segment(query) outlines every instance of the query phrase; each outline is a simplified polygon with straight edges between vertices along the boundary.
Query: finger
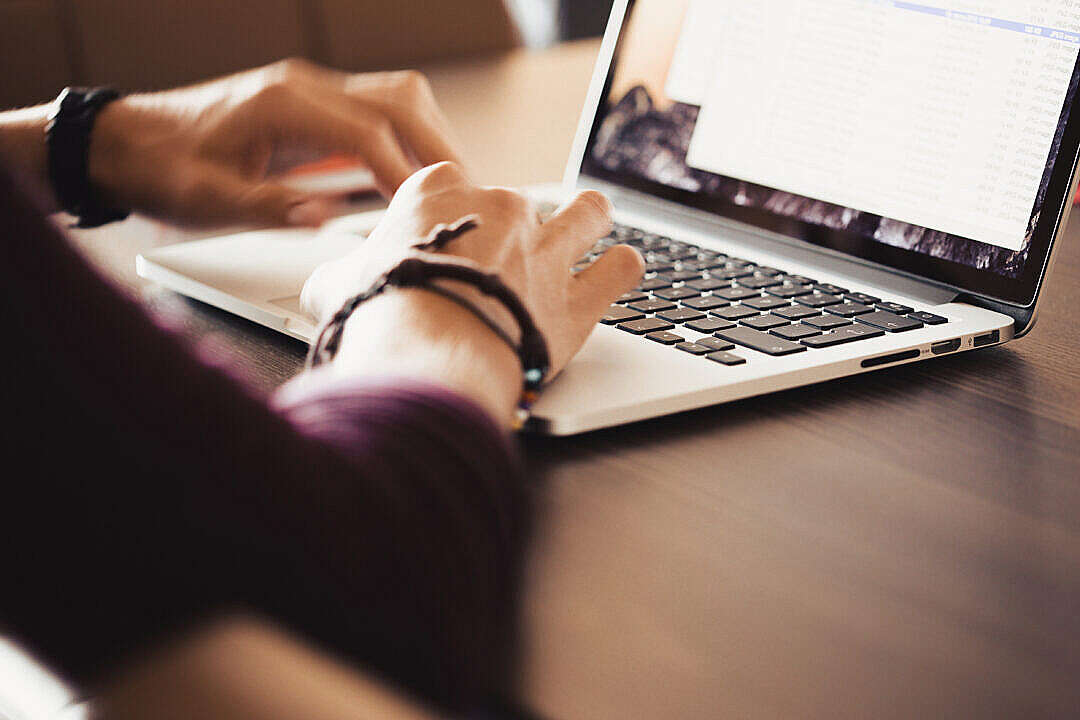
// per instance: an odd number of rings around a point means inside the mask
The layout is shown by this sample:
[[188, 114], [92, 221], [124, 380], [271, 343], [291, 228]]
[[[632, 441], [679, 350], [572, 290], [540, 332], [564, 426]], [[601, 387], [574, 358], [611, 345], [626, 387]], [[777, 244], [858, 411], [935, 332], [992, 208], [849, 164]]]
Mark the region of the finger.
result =
[[446, 161], [461, 164], [461, 153], [450, 129], [450, 123], [440, 109], [428, 82], [423, 74], [412, 70], [394, 73], [382, 73], [375, 75], [355, 75], [345, 81], [345, 90], [350, 99], [364, 107], [373, 107], [391, 119], [397, 131], [413, 151], [418, 160], [425, 165]]
[[449, 132], [436, 116], [441, 114], [433, 105], [416, 108], [390, 107], [387, 113], [393, 123], [395, 128], [412, 150], [417, 159], [424, 165], [445, 161], [462, 164], [462, 156], [455, 141], [451, 137]]
[[338, 208], [338, 200], [332, 197], [312, 195], [272, 181], [253, 181], [215, 167], [201, 169], [199, 178], [178, 194], [178, 200], [189, 216], [196, 210], [206, 221], [228, 223], [239, 222], [273, 226], [316, 227], [335, 215]]
[[392, 124], [387, 118], [372, 112], [351, 112], [335, 103], [320, 98], [318, 93], [291, 90], [277, 121], [301, 141], [314, 145], [332, 153], [342, 153], [361, 157], [375, 176], [377, 186], [385, 196], [391, 197], [397, 189], [418, 167], [406, 156]]
[[598, 318], [619, 296], [632, 290], [640, 283], [645, 267], [644, 260], [637, 250], [627, 245], [617, 245], [609, 249], [594, 263], [573, 278], [572, 285], [577, 307], [584, 313]]
[[568, 243], [572, 258], [575, 259], [583, 255], [594, 245], [597, 240], [610, 234], [612, 226], [612, 205], [604, 195], [595, 191], [588, 190], [578, 194], [573, 200], [563, 206], [549, 219], [544, 223], [543, 230], [545, 238], [549, 240]]

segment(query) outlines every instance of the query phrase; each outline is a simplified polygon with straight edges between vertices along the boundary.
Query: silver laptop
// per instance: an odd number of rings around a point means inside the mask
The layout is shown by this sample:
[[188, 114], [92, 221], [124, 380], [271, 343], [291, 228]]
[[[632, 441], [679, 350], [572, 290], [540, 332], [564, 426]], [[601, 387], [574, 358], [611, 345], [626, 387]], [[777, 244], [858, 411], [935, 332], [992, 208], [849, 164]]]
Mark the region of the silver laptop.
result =
[[[889, 0], [680, 0], [616, 0], [563, 186], [532, 188], [539, 200], [555, 202], [584, 187], [605, 191], [616, 204], [616, 231], [593, 249], [592, 259], [614, 241], [631, 243], [645, 254], [649, 271], [639, 289], [614, 303], [577, 358], [546, 390], [535, 408], [534, 430], [551, 434], [572, 434], [1008, 342], [1032, 329], [1040, 291], [1075, 192], [1080, 126], [1076, 105], [1080, 19], [1070, 1], [965, 4], [994, 10], [987, 15]], [[379, 217], [365, 214], [337, 220], [342, 233], [258, 232], [162, 248], [137, 259], [140, 276], [308, 342], [316, 329], [299, 308], [298, 296], [309, 273], [321, 262], [349, 251]]]

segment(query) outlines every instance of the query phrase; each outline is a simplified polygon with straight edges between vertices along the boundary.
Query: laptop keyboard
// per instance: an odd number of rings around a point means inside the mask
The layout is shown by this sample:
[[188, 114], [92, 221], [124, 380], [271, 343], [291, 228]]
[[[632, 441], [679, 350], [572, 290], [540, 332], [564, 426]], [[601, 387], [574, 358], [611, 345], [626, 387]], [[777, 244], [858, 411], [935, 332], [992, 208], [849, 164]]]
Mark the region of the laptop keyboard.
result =
[[774, 356], [785, 356], [947, 323], [946, 318], [869, 294], [795, 274], [618, 224], [574, 269], [580, 272], [615, 243], [635, 246], [646, 259], [646, 274], [639, 288], [617, 299], [600, 321], [650, 341], [726, 366], [744, 365], [758, 353]]

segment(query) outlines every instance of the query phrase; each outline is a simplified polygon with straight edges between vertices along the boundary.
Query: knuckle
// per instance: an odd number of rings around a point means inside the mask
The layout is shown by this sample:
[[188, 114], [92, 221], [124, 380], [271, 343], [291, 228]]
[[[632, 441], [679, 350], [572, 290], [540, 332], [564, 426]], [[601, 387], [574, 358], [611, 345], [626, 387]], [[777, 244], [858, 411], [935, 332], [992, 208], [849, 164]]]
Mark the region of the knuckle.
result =
[[464, 179], [464, 173], [460, 165], [456, 163], [448, 161], [444, 161], [430, 166], [427, 170], [427, 178], [433, 181], [455, 181]]
[[309, 76], [313, 68], [313, 64], [304, 58], [293, 56], [281, 60], [275, 63], [272, 67], [277, 75], [284, 81], [295, 81]]
[[417, 188], [422, 192], [429, 192], [465, 183], [465, 176], [461, 167], [456, 163], [445, 161], [428, 166], [416, 173], [411, 180], [417, 184]]
[[258, 105], [270, 108], [280, 107], [293, 101], [295, 92], [291, 84], [279, 77], [273, 76], [268, 78], [252, 97], [251, 100]]
[[611, 203], [606, 196], [599, 192], [594, 190], [585, 190], [578, 194], [575, 201], [598, 211], [607, 223], [611, 221], [611, 214], [613, 209]]
[[409, 69], [401, 71], [395, 74], [394, 81], [397, 87], [408, 97], [414, 99], [421, 99], [431, 95], [431, 90], [430, 83], [424, 74], [416, 70]]
[[488, 203], [498, 211], [510, 215], [524, 215], [528, 214], [531, 204], [528, 198], [522, 194], [509, 188], [495, 187], [485, 189], [485, 197]]
[[270, 105], [285, 102], [295, 97], [297, 87], [311, 76], [314, 65], [305, 59], [294, 57], [290, 57], [266, 66], [261, 74], [261, 84], [252, 99]]

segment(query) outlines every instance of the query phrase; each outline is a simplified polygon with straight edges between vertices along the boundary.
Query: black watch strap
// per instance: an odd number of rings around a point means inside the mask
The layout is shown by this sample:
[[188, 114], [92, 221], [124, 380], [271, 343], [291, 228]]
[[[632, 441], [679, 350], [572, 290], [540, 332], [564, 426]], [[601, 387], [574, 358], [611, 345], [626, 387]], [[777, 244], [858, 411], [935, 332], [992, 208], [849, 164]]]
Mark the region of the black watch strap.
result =
[[109, 207], [89, 178], [89, 146], [93, 129], [98, 113], [109, 103], [119, 98], [120, 94], [112, 88], [72, 88], [68, 87], [57, 98], [46, 129], [46, 135], [49, 176], [54, 193], [61, 208], [79, 219], [75, 227], [90, 228], [125, 219], [129, 212]]

